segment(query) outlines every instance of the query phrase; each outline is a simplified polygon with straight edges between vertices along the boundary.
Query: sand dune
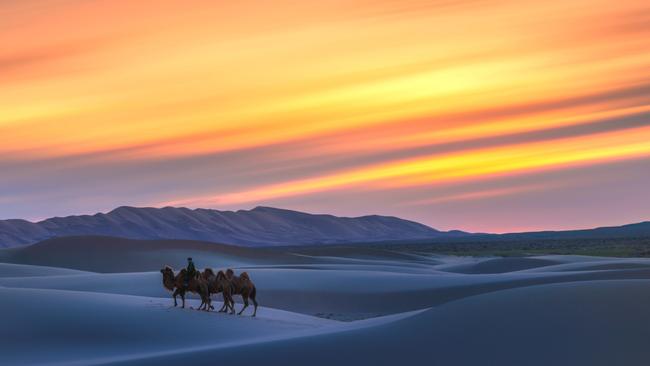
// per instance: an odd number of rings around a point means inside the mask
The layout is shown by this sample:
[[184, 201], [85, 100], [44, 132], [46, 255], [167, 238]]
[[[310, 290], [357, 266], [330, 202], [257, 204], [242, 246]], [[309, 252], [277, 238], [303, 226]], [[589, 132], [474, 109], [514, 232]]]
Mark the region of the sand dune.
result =
[[110, 237], [81, 236], [77, 237], [55, 238], [25, 247], [0, 250], [0, 261], [5, 262], [69, 268], [97, 272], [120, 272], [153, 271], [160, 269], [163, 264], [182, 265], [188, 256], [201, 257], [201, 262], [213, 267], [229, 265], [246, 264], [310, 262], [304, 258], [297, 260], [298, 257], [280, 251], [246, 248], [206, 242], [179, 240], [136, 240]]
[[461, 264], [454, 267], [450, 267], [446, 268], [446, 271], [451, 272], [469, 274], [481, 274], [502, 273], [511, 272], [534, 268], [550, 266], [551, 265], [560, 263], [562, 262], [547, 258], [496, 258], [475, 263]]
[[[639, 279], [650, 278], [650, 268], [618, 271], [590, 271], [518, 272], [501, 274], [471, 275], [441, 272], [432, 270], [428, 273], [403, 273], [384, 270], [384, 266], [378, 266], [372, 271], [365, 266], [361, 270], [354, 265], [339, 266], [325, 270], [314, 268], [302, 269], [280, 268], [246, 268], [259, 288], [259, 299], [266, 306], [307, 314], [324, 314], [341, 319], [356, 319], [415, 310], [445, 303], [467, 297], [506, 289], [562, 282], [614, 279]], [[169, 298], [169, 293], [162, 288], [160, 272], [144, 272], [140, 273], [87, 273], [68, 275], [0, 278], [0, 285], [5, 287], [51, 289], [119, 294]]]
[[[301, 365], [363, 364], [392, 365], [407, 361], [445, 365], [647, 365], [650, 353], [647, 349], [650, 297], [650, 260], [568, 256], [545, 256], [525, 258], [483, 258], [432, 256], [409, 252], [389, 252], [371, 249], [328, 248], [320, 252], [267, 251], [223, 246], [205, 247], [203, 243], [163, 241], [120, 241], [116, 247], [109, 239], [90, 240], [86, 238], [58, 247], [57, 242], [0, 253], [0, 257], [15, 264], [0, 263], [0, 314], [11, 314], [0, 329], [0, 364], [19, 364], [212, 365], [219, 363], [238, 365], [266, 364]], [[161, 285], [160, 267], [165, 263], [180, 267], [189, 251], [199, 266], [228, 267], [248, 271], [258, 287], [261, 306], [257, 319], [174, 308], [170, 295]], [[16, 263], [62, 264], [69, 269]], [[196, 296], [189, 304], [197, 306]], [[117, 271], [121, 262], [126, 270]], [[220, 296], [213, 297], [218, 307]]]
[[83, 274], [88, 272], [63, 268], [40, 266], [26, 265], [6, 263], [0, 263], [0, 278], [5, 277], [18, 277], [45, 276], [68, 275]]
[[576, 366], [647, 365], [650, 354], [647, 347], [649, 314], [644, 308], [650, 303], [650, 280], [634, 281], [603, 281], [557, 284], [510, 290], [472, 297], [435, 308], [402, 320], [376, 326], [294, 339], [257, 343], [217, 350], [203, 350], [117, 363], [113, 365], [150, 365], [189, 362], [208, 366], [213, 358], [227, 364], [300, 364], [321, 365], [354, 364], [392, 365], [413, 361], [436, 365], [556, 365]]
[[[275, 337], [294, 331], [326, 326], [334, 321], [265, 308], [261, 309], [257, 318], [241, 317], [176, 308], [170, 308], [170, 303], [161, 299], [120, 295], [109, 295], [99, 293], [33, 289], [0, 289], [2, 300], [0, 311], [5, 314], [10, 313], [14, 316], [3, 320], [4, 325], [0, 329], [4, 349], [0, 357], [0, 364], [14, 364], [40, 362], [69, 362], [77, 360], [110, 357], [117, 355], [155, 352], [164, 349], [185, 348], [235, 340]], [[30, 352], [35, 344], [39, 345], [39, 352]]]
[[594, 258], [589, 261], [570, 262], [531, 270], [532, 271], [552, 272], [557, 271], [569, 272], [580, 271], [596, 271], [619, 270], [626, 270], [646, 269], [650, 268], [650, 259], [630, 258]]

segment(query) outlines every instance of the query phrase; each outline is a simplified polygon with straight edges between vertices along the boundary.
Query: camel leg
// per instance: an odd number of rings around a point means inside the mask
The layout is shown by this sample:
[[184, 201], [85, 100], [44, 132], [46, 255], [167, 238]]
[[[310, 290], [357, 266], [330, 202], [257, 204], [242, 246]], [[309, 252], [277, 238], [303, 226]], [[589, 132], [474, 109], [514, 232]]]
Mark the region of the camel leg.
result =
[[207, 306], [207, 302], [205, 296], [203, 294], [199, 294], [201, 299], [201, 303], [198, 309], [196, 310], [205, 310], [205, 309]]
[[230, 308], [230, 314], [234, 314], [235, 312], [235, 298], [234, 296], [230, 296], [230, 300], [229, 304]]
[[185, 292], [183, 291], [179, 294], [181, 295], [182, 303], [182, 308], [185, 308]]
[[240, 312], [239, 311], [238, 315], [241, 315], [244, 311], [249, 305], [248, 300], [248, 296], [242, 296], [244, 303], [244, 305]]
[[201, 299], [201, 304], [198, 310], [204, 310], [208, 311], [209, 303], [209, 297], [205, 297], [207, 296], [203, 293], [199, 293], [199, 295]]
[[211, 299], [209, 295], [207, 295], [206, 300], [206, 309], [205, 309], [208, 313], [212, 307], [213, 309], [213, 306], [211, 304]]
[[174, 300], [174, 307], [177, 307], [177, 301], [178, 289], [176, 289], [173, 293], [172, 295]]
[[256, 315], [256, 313], [258, 306], [258, 304], [255, 298], [255, 296], [251, 296], [251, 300], [253, 301], [254, 307], [254, 312], [252, 316], [253, 317], [257, 316]]
[[235, 303], [234, 300], [234, 296], [231, 295], [229, 298], [229, 302], [230, 314], [234, 314], [235, 313], [235, 309], [234, 307]]
[[234, 297], [231, 297], [229, 305], [230, 309], [230, 314], [233, 315], [235, 314], [235, 311], [234, 304], [235, 306]]
[[229, 299], [228, 301], [229, 296], [225, 293], [222, 294], [223, 300], [223, 304], [219, 312], [226, 312], [228, 309]]

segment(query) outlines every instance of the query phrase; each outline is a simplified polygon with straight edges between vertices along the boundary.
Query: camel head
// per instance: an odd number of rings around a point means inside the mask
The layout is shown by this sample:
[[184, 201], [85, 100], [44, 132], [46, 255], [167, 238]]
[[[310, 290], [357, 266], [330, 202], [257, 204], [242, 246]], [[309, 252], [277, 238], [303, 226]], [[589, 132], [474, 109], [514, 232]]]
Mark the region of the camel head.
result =
[[234, 276], [234, 271], [230, 268], [226, 270], [226, 276], [229, 280], [230, 279]]
[[173, 278], [173, 271], [171, 267], [167, 265], [165, 267], [160, 270], [160, 271], [163, 275], [164, 276], [170, 276], [170, 274]]
[[250, 280], [250, 278], [247, 272], [243, 272], [242, 274], [241, 272], [240, 278], [246, 280]]
[[226, 276], [223, 271], [224, 270], [219, 270], [216, 276], [216, 277], [218, 280], [225, 279], [226, 277]]
[[164, 267], [164, 268], [160, 270], [161, 274], [162, 272], [163, 286], [169, 290], [173, 290], [174, 286], [174, 282], [175, 278], [174, 273], [171, 267], [167, 266]]

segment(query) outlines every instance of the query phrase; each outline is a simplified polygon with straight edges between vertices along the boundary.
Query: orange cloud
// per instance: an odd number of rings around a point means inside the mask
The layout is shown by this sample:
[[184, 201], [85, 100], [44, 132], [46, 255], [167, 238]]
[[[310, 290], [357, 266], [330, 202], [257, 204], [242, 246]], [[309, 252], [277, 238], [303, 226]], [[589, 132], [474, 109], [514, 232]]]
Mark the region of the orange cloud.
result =
[[565, 188], [572, 183], [563, 183], [559, 184], [558, 183], [552, 184], [548, 183], [540, 184], [529, 184], [516, 186], [505, 188], [499, 188], [474, 191], [456, 194], [447, 195], [403, 203], [404, 206], [421, 206], [460, 201], [473, 201], [506, 196], [516, 195], [516, 194], [540, 191], [550, 190], [558, 188]]
[[558, 168], [578, 164], [592, 164], [598, 162], [637, 158], [643, 156], [650, 156], [650, 126], [628, 130], [594, 135], [587, 138], [570, 138], [519, 145], [473, 150], [385, 163], [344, 172], [260, 187], [249, 190], [210, 197], [198, 197], [161, 203], [159, 205], [229, 205], [261, 201], [283, 197], [301, 195], [363, 184], [365, 188], [401, 188], [409, 186], [445, 183], [451, 181], [503, 174], [523, 173], [533, 170]]
[[[605, 0], [457, 2], [399, 1], [314, 1], [299, 3], [289, 0], [220, 2], [202, 0], [180, 1], [43, 2], [25, 1], [0, 3], [0, 83], [0, 154], [7, 159], [36, 162], [93, 155], [104, 163], [119, 165], [135, 161], [156, 162], [284, 146], [281, 158], [296, 156], [327, 160], [333, 157], [346, 162], [323, 173], [277, 178], [242, 190], [215, 186], [214, 194], [169, 193], [170, 204], [232, 204], [311, 194], [362, 185], [375, 189], [391, 189], [573, 165], [595, 164], [648, 155], [648, 129], [638, 125], [624, 129], [476, 146], [471, 141], [594, 124], [605, 119], [623, 119], [650, 111], [650, 38], [646, 27], [647, 1], [625, 0], [614, 3]], [[434, 153], [414, 150], [451, 143], [468, 144], [451, 151]], [[275, 156], [260, 156], [260, 166], [275, 164]]]

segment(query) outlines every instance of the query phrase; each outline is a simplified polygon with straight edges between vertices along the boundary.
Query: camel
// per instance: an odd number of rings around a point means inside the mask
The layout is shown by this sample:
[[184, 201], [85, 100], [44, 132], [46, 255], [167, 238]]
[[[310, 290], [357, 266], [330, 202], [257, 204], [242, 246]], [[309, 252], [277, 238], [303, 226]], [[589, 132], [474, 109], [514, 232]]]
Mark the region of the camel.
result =
[[[235, 276], [233, 269], [228, 269], [225, 274], [226, 278], [230, 281], [231, 286], [233, 295], [241, 295], [244, 303], [244, 306], [238, 314], [240, 316], [243, 312], [249, 305], [248, 301], [249, 297], [253, 301], [254, 307], [254, 312], [252, 316], [255, 317], [258, 305], [256, 298], [256, 289], [248, 274], [244, 272], [239, 276]], [[234, 312], [234, 306], [233, 304], [231, 314], [235, 313]]]
[[175, 275], [171, 267], [166, 266], [160, 270], [163, 276], [163, 286], [170, 291], [173, 291], [174, 306], [177, 306], [177, 296], [180, 295], [182, 300], [182, 307], [185, 308], [185, 294], [187, 291], [198, 294], [201, 298], [202, 301], [201, 306], [202, 308], [207, 302], [208, 306], [207, 310], [209, 311], [211, 304], [211, 300], [209, 295], [207, 282], [197, 273], [194, 277], [190, 278], [186, 287], [185, 280], [186, 269], [181, 270], [178, 275]]
[[[202, 278], [207, 282], [209, 294], [217, 294], [221, 292], [223, 296], [223, 305], [219, 312], [226, 312], [229, 308], [233, 308], [233, 304], [234, 302], [232, 298], [230, 282], [226, 278], [224, 272], [220, 270], [216, 276], [211, 268], [206, 268], [203, 273], [201, 273]], [[206, 307], [206, 304], [201, 305]], [[212, 309], [214, 308], [210, 305]]]

